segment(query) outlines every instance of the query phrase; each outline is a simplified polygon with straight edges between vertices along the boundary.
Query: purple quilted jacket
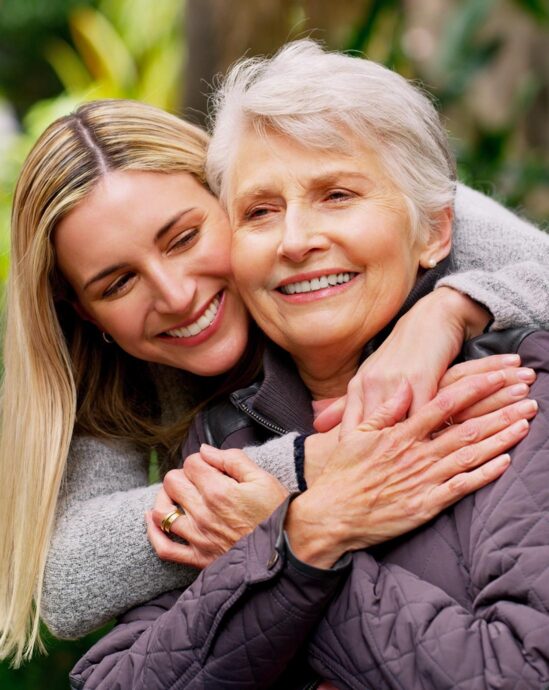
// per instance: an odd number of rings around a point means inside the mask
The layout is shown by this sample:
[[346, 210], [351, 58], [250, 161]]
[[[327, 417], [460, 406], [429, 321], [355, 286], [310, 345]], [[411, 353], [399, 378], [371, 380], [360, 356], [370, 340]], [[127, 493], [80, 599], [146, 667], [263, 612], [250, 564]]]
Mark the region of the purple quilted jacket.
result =
[[[525, 366], [533, 366], [539, 373], [531, 392], [540, 408], [527, 437], [512, 452], [512, 465], [498, 481], [462, 501], [420, 529], [370, 551], [353, 554], [351, 571], [338, 588], [341, 571], [325, 574], [317, 581], [281, 548], [279, 558], [269, 560], [273, 544], [276, 519], [280, 545], [280, 510], [245, 540], [207, 569], [186, 593], [170, 593], [125, 615], [124, 621], [88, 653], [72, 673], [73, 688], [164, 688], [271, 688], [290, 659], [300, 651], [317, 674], [341, 688], [385, 690], [544, 690], [549, 687], [549, 333], [537, 332], [507, 339], [489, 334], [479, 354], [509, 350], [514, 342]], [[289, 429], [303, 401], [303, 388], [284, 358], [271, 357], [263, 386], [235, 399], [239, 406], [283, 429]], [[254, 426], [240, 427], [221, 444], [229, 447], [254, 441]], [[199, 424], [195, 427], [195, 441], [201, 441], [204, 433]], [[305, 420], [311, 408], [303, 409]]]
[[[320, 618], [350, 565], [350, 557], [344, 557], [330, 570], [321, 570], [302, 563], [293, 556], [284, 538], [283, 525], [290, 497], [269, 518], [202, 573], [187, 591], [168, 592], [124, 615], [117, 626], [91, 649], [72, 671], [70, 678], [72, 689], [117, 690], [216, 690], [230, 688], [242, 690], [271, 687], [286, 669]], [[304, 687], [296, 672], [293, 685], [283, 684], [283, 688]]]

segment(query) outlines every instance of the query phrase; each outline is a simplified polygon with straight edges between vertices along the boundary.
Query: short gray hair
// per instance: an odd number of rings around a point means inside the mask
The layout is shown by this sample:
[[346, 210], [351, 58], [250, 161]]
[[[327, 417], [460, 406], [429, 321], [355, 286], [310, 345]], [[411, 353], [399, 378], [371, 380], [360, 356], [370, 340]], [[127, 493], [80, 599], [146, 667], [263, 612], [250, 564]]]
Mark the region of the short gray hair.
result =
[[212, 189], [226, 204], [227, 182], [242, 134], [251, 128], [261, 134], [268, 128], [311, 147], [350, 153], [346, 132], [356, 136], [379, 155], [381, 162], [406, 201], [413, 230], [418, 234], [428, 232], [438, 213], [452, 204], [455, 191], [455, 163], [449, 150], [446, 132], [430, 99], [417, 87], [398, 74], [372, 61], [324, 50], [312, 40], [302, 40], [286, 44], [274, 57], [244, 59], [235, 64], [212, 96], [211, 124], [212, 136], [207, 159], [206, 175]]

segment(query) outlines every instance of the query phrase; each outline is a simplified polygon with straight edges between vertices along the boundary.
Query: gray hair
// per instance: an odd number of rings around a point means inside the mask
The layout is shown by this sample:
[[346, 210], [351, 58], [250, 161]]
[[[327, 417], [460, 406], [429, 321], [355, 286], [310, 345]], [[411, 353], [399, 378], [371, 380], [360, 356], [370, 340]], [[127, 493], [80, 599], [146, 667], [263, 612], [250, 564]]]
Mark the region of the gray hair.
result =
[[426, 95], [400, 75], [372, 61], [324, 50], [312, 40], [301, 40], [285, 45], [274, 57], [244, 59], [235, 64], [212, 96], [212, 137], [207, 158], [206, 175], [212, 190], [226, 203], [228, 180], [241, 136], [251, 129], [260, 134], [272, 130], [314, 148], [352, 153], [348, 139], [349, 132], [379, 155], [381, 163], [404, 197], [409, 212], [411, 225], [417, 235], [427, 232], [436, 221], [436, 215], [452, 204], [455, 191], [455, 163], [449, 150], [447, 136], [434, 107]]

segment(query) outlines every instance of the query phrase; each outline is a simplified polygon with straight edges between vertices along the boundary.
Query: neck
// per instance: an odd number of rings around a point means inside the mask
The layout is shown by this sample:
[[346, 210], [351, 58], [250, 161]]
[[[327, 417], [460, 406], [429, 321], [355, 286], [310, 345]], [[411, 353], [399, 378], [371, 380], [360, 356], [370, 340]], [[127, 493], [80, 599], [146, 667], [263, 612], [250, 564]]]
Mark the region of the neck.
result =
[[303, 359], [294, 355], [295, 361], [301, 378], [311, 393], [313, 400], [339, 397], [346, 394], [348, 383], [356, 372], [359, 364], [360, 354], [355, 353], [344, 358], [330, 356], [326, 353], [322, 354], [316, 353], [313, 357], [309, 356]]

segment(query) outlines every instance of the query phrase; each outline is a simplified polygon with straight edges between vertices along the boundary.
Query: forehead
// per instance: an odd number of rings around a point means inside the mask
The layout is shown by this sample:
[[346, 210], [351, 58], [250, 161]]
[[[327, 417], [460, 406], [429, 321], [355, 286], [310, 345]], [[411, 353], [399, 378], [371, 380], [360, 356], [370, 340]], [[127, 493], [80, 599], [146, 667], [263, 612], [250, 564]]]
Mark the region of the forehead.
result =
[[58, 224], [52, 237], [58, 265], [69, 280], [76, 278], [121, 257], [125, 257], [130, 250], [140, 251], [149, 246], [162, 226], [178, 215], [190, 209], [198, 213], [205, 213], [218, 206], [217, 200], [189, 173], [162, 173], [139, 171], [113, 171], [103, 176], [89, 194]]
[[287, 182], [296, 182], [305, 187], [317, 184], [328, 183], [344, 177], [349, 178], [390, 182], [377, 153], [352, 133], [345, 134], [344, 138], [345, 146], [340, 149], [324, 149], [303, 143], [285, 135], [273, 132], [259, 133], [249, 130], [242, 135], [231, 167], [227, 179], [227, 203], [229, 207], [240, 201], [249, 197], [260, 196]]

